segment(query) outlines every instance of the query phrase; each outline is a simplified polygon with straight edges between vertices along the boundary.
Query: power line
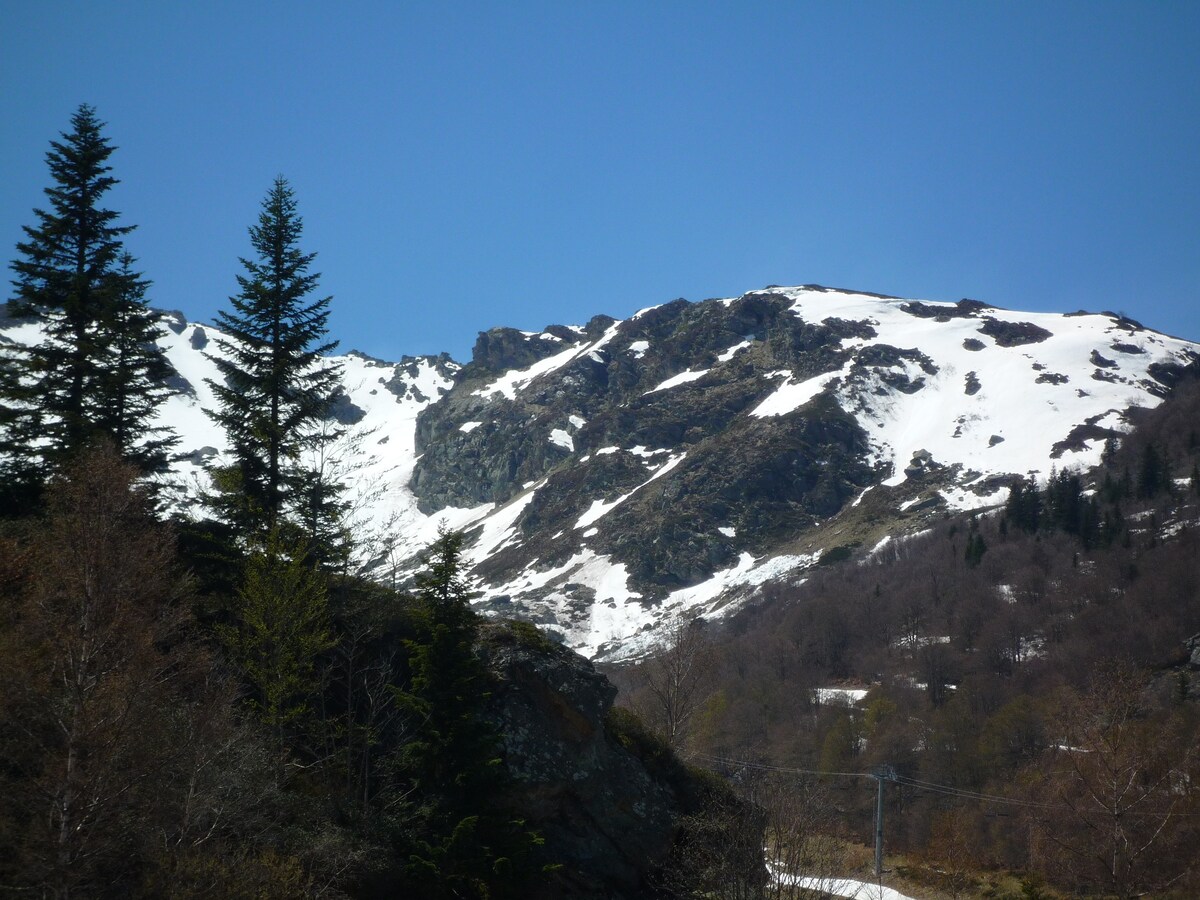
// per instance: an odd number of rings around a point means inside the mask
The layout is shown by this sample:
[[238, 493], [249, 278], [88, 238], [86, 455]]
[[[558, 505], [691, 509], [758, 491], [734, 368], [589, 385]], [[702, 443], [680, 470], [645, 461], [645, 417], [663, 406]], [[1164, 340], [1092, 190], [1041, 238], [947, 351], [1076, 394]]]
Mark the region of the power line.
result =
[[[1048, 810], [1071, 810], [1078, 813], [1078, 809], [1070, 804], [1037, 802], [990, 794], [917, 779], [897, 774], [892, 780], [914, 789], [983, 802]], [[841, 772], [823, 771], [769, 764], [712, 755], [695, 753], [691, 757], [731, 767], [799, 775], [825, 777], [877, 778], [876, 773], [860, 772]], [[1142, 816], [1191, 817], [1200, 816], [1198, 812], [1178, 812], [1172, 811], [1164, 813], [1140, 812], [1128, 809], [1121, 811], [1122, 815]]]
[[794, 774], [811, 775], [825, 777], [861, 777], [874, 778], [875, 776], [869, 773], [859, 772], [827, 772], [767, 764], [697, 753], [693, 753], [690, 757], [736, 767], [779, 772], [787, 774]]

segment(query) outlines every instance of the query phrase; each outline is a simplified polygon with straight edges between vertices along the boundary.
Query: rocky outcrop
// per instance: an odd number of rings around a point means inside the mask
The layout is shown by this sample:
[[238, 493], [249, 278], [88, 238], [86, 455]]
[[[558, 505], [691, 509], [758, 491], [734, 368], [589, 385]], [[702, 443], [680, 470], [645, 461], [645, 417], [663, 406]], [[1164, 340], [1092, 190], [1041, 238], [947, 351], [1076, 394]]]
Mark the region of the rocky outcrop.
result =
[[[798, 381], [835, 372], [850, 359], [842, 343], [875, 337], [871, 323], [832, 317], [815, 324], [793, 315], [789, 297], [763, 290], [726, 303], [673, 301], [619, 323], [595, 318], [580, 332], [552, 326], [537, 335], [497, 328], [482, 335], [453, 392], [425, 410], [417, 425], [419, 460], [410, 483], [424, 511], [505, 502], [531, 485], [546, 480], [515, 522], [522, 544], [486, 561], [479, 572], [492, 581], [526, 564], [531, 554], [547, 566], [567, 560], [579, 541], [554, 538], [586, 514], [595, 498], [625, 499], [608, 517], [593, 547], [626, 563], [631, 586], [652, 601], [669, 590], [694, 583], [737, 560], [740, 552], [762, 552], [785, 535], [834, 513], [873, 477], [865, 436], [852, 417], [826, 397], [815, 397], [808, 414], [756, 417], [747, 414], [779, 388], [783, 375]], [[852, 371], [857, 379], [876, 372], [914, 392], [937, 367], [917, 350], [876, 347]], [[502, 382], [504, 367], [515, 362], [534, 366], [555, 354], [564, 354], [552, 372], [532, 377], [517, 390]], [[892, 369], [910, 363], [914, 377]], [[670, 461], [670, 474], [655, 474]]]
[[509, 806], [544, 837], [546, 856], [562, 865], [531, 898], [641, 898], [653, 895], [654, 874], [669, 856], [683, 816], [698, 812], [706, 786], [660, 745], [649, 747], [622, 728], [612, 708], [617, 689], [583, 657], [546, 639], [531, 625], [516, 623], [485, 625], [481, 631], [479, 647], [492, 679], [490, 714], [502, 735], [503, 762], [515, 783]]

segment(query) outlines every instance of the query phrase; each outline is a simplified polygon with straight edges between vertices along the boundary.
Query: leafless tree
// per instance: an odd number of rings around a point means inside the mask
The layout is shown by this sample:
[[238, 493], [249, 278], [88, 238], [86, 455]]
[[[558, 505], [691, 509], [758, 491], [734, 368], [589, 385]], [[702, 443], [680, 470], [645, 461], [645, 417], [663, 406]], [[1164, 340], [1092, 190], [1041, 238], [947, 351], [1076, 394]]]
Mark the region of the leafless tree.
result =
[[681, 750], [686, 743], [692, 718], [705, 699], [713, 662], [712, 644], [706, 634], [703, 620], [678, 618], [666, 630], [664, 645], [645, 665], [648, 695], [644, 702], [643, 715], [660, 733], [673, 750]]
[[1196, 864], [1194, 848], [1197, 835], [1195, 815], [1200, 809], [1194, 737], [1184, 733], [1182, 716], [1154, 716], [1146, 708], [1147, 677], [1126, 664], [1109, 664], [1095, 673], [1090, 690], [1067, 701], [1058, 720], [1061, 738], [1046, 756], [1035, 784], [1038, 804], [1032, 807], [1035, 827], [1034, 854], [1046, 869], [1070, 875], [1076, 885], [1095, 888], [1124, 898], [1166, 888], [1186, 877]]
[[764, 852], [768, 869], [773, 875], [763, 895], [770, 900], [782, 900], [792, 896], [791, 876], [801, 876], [805, 886], [819, 895], [829, 892], [835, 877], [846, 873], [848, 864], [842, 842], [836, 838], [835, 808], [826, 786], [814, 779], [787, 773], [767, 773], [751, 781], [745, 788], [746, 795], [764, 812], [766, 825]]
[[205, 662], [184, 633], [187, 585], [175, 570], [172, 536], [152, 519], [148, 498], [134, 486], [135, 473], [110, 450], [100, 450], [84, 458], [51, 493], [49, 518], [30, 536], [28, 577], [17, 599], [18, 612], [5, 635], [0, 670], [0, 780], [0, 833], [18, 826], [21, 832], [7, 854], [18, 859], [20, 881], [59, 898], [101, 890], [128, 868], [130, 857], [151, 829], [167, 774], [190, 728], [181, 727], [178, 714], [191, 709], [207, 705], [202, 686], [192, 693]]

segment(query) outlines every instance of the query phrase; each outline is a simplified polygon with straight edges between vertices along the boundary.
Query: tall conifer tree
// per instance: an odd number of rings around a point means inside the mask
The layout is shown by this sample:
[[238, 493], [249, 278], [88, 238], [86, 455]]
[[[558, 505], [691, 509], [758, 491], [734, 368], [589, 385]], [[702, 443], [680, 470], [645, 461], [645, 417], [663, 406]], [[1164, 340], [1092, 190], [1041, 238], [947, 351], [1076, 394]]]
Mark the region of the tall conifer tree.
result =
[[93, 108], [84, 103], [71, 118], [71, 131], [52, 143], [46, 158], [54, 184], [46, 189], [49, 209], [34, 209], [37, 224], [23, 228], [27, 239], [17, 244], [18, 258], [13, 261], [15, 295], [8, 306], [11, 314], [42, 319], [45, 338], [20, 356], [0, 388], [10, 452], [27, 458], [9, 466], [27, 472], [48, 461], [53, 468], [74, 457], [96, 436], [105, 435], [115, 441], [123, 455], [146, 468], [162, 467], [171, 436], [148, 425], [166, 392], [162, 382], [172, 369], [154, 343], [160, 332], [143, 300], [147, 283], [133, 268], [121, 241], [135, 226], [117, 225], [118, 213], [101, 205], [103, 197], [117, 182], [107, 161], [114, 151]]
[[249, 229], [255, 259], [240, 259], [246, 273], [237, 275], [240, 292], [230, 299], [232, 310], [218, 313], [218, 325], [228, 337], [217, 342], [224, 355], [212, 357], [223, 379], [210, 382], [220, 406], [211, 416], [226, 429], [234, 454], [234, 466], [219, 474], [218, 483], [224, 489], [227, 519], [245, 531], [269, 532], [280, 524], [295, 498], [296, 458], [328, 411], [341, 370], [321, 359], [338, 344], [326, 339], [330, 298], [308, 300], [320, 277], [309, 270], [316, 253], [305, 254], [299, 248], [302, 226], [291, 187], [279, 176], [265, 198], [257, 224]]

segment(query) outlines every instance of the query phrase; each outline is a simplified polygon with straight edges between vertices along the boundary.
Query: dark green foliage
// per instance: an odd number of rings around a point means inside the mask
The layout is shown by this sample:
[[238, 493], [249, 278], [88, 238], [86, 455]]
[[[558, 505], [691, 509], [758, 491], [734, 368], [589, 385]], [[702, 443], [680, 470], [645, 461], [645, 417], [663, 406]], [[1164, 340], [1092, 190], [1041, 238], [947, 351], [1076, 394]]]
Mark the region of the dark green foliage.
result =
[[347, 480], [356, 474], [354, 464], [346, 464], [346, 458], [355, 456], [356, 447], [345, 443], [343, 430], [327, 419], [316, 425], [304, 438], [302, 452], [305, 464], [297, 467], [291, 475], [292, 498], [290, 503], [296, 526], [307, 542], [314, 562], [327, 571], [345, 574], [354, 549], [354, 541], [348, 521], [351, 508]]
[[1096, 497], [1085, 497], [1083, 478], [1079, 473], [1067, 470], [1056, 474], [1052, 473], [1044, 493], [1045, 516], [1043, 526], [1058, 529], [1078, 537], [1085, 548], [1091, 547], [1102, 534], [1102, 518]]
[[613, 706], [606, 715], [605, 722], [606, 730], [627, 750], [635, 756], [652, 772], [673, 775], [682, 764], [669, 745], [661, 736], [646, 726], [635, 713], [625, 707]]
[[555, 643], [542, 632], [535, 624], [520, 620], [512, 620], [508, 622], [509, 629], [521, 645], [526, 647], [544, 652], [552, 652], [556, 647]]
[[521, 896], [518, 886], [528, 874], [528, 858], [539, 839], [505, 813], [498, 802], [506, 782], [500, 762], [498, 733], [483, 715], [488, 692], [487, 672], [473, 650], [479, 618], [469, 607], [470, 592], [461, 574], [462, 533], [444, 531], [426, 554], [424, 569], [418, 576], [416, 599], [424, 619], [420, 637], [407, 642], [411, 677], [407, 688], [395, 691], [396, 701], [414, 725], [415, 732], [398, 750], [395, 764], [412, 789], [406, 806], [409, 817], [397, 838], [402, 853], [408, 857], [407, 875], [424, 898]]
[[298, 248], [302, 227], [293, 192], [281, 176], [265, 197], [257, 224], [249, 229], [255, 258], [240, 260], [246, 272], [237, 276], [240, 292], [230, 299], [232, 311], [218, 313], [218, 325], [230, 338], [217, 341], [225, 356], [212, 356], [223, 380], [211, 383], [220, 407], [210, 414], [226, 431], [236, 460], [232, 471], [221, 474], [217, 486], [224, 498], [223, 515], [247, 533], [269, 531], [281, 523], [289, 507], [297, 504], [298, 457], [328, 412], [340, 369], [322, 361], [322, 356], [335, 348], [337, 342], [326, 340], [329, 299], [308, 300], [320, 277], [308, 270], [316, 254], [305, 254]]
[[15, 295], [9, 307], [13, 314], [45, 317], [47, 340], [32, 350], [26, 368], [31, 383], [31, 399], [39, 406], [42, 416], [37, 427], [51, 440], [52, 456], [59, 458], [79, 449], [89, 437], [92, 428], [86, 402], [94, 386], [102, 347], [95, 331], [122, 248], [122, 239], [133, 227], [115, 225], [119, 213], [97, 205], [104, 194], [117, 183], [106, 161], [115, 149], [101, 133], [102, 125], [91, 106], [81, 105], [71, 119], [72, 131], [53, 143], [46, 159], [55, 185], [45, 189], [51, 210], [34, 209], [38, 224], [23, 227], [27, 239], [16, 246], [20, 257], [13, 262]]
[[1164, 492], [1171, 493], [1174, 487], [1169, 463], [1154, 443], [1150, 442], [1144, 446], [1138, 471], [1137, 492], [1139, 498], [1146, 499], [1152, 498]]
[[1005, 508], [1005, 516], [1012, 525], [1028, 533], [1036, 532], [1040, 523], [1042, 508], [1041, 496], [1035, 484], [1030, 484], [1021, 479], [1011, 485]]
[[217, 630], [235, 668], [251, 690], [249, 700], [259, 718], [274, 739], [281, 767], [287, 757], [288, 735], [310, 711], [310, 704], [318, 689], [317, 664], [322, 654], [335, 644], [330, 628], [325, 580], [308, 566], [301, 549], [286, 546], [275, 532], [249, 557], [244, 580], [236, 601], [233, 623]]
[[[43, 461], [59, 468], [100, 435], [113, 440], [121, 454], [145, 470], [162, 468], [172, 435], [148, 426], [165, 393], [162, 381], [172, 370], [154, 343], [161, 333], [143, 299], [148, 283], [135, 270], [121, 239], [134, 228], [115, 224], [119, 213], [99, 206], [104, 194], [117, 183], [107, 162], [114, 149], [102, 132], [103, 125], [89, 106], [82, 104], [71, 119], [72, 131], [52, 142], [47, 161], [54, 184], [45, 190], [50, 209], [34, 209], [37, 224], [23, 228], [27, 239], [17, 244], [18, 258], [13, 261], [15, 295], [10, 303], [11, 314], [42, 319], [45, 339], [7, 363], [15, 365], [0, 383], [0, 427], [6, 429], [3, 450], [18, 456], [8, 472], [19, 482], [37, 481], [32, 472]], [[43, 449], [34, 450], [35, 439], [45, 443]]]
[[42, 473], [36, 457], [30, 451], [34, 437], [35, 418], [30, 411], [32, 401], [26, 381], [22, 376], [28, 355], [24, 349], [12, 344], [0, 345], [0, 518], [21, 516], [38, 507], [42, 484]]
[[175, 372], [164, 354], [154, 345], [164, 332], [155, 315], [145, 303], [145, 293], [150, 283], [133, 270], [134, 258], [123, 252], [113, 280], [113, 289], [105, 298], [104, 320], [106, 333], [105, 352], [100, 364], [94, 400], [96, 407], [96, 425], [113, 440], [122, 456], [146, 471], [161, 471], [166, 467], [168, 451], [178, 440], [170, 429], [149, 425], [156, 411], [170, 394], [165, 381]]
[[976, 531], [971, 533], [968, 537], [965, 553], [965, 559], [968, 565], [972, 567], [978, 566], [987, 550], [987, 547], [982, 534]]

